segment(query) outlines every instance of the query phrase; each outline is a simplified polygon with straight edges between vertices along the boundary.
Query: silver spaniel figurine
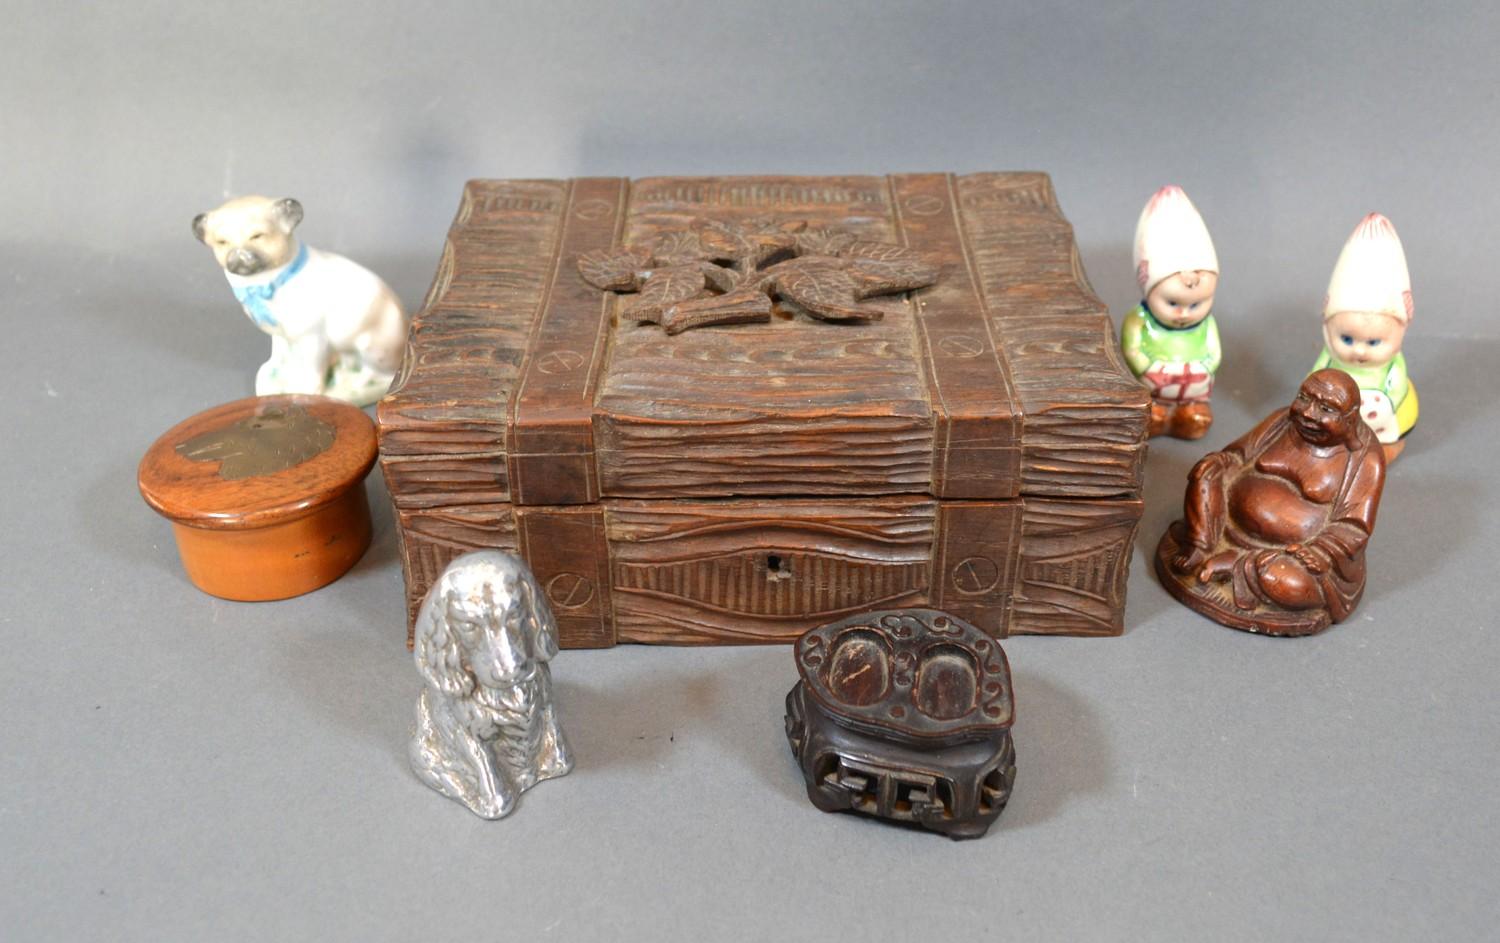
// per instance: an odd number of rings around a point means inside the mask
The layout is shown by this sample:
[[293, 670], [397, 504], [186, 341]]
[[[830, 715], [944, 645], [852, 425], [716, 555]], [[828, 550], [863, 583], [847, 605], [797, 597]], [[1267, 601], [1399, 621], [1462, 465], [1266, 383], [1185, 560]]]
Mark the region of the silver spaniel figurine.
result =
[[426, 683], [417, 705], [416, 726], [409, 750], [410, 765], [422, 782], [488, 820], [509, 815], [521, 793], [539, 781], [562, 776], [572, 769], [572, 758], [552, 704], [549, 661], [558, 651], [556, 624], [541, 589], [522, 560], [499, 550], [464, 554], [449, 565], [422, 602], [415, 630], [414, 659]]

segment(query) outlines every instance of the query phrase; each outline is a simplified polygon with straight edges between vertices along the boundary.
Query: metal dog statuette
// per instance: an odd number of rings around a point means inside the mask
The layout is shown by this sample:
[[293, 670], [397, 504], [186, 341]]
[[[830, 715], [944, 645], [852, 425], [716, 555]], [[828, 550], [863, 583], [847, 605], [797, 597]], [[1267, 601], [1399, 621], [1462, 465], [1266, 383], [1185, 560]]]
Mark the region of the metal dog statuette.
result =
[[414, 659], [426, 683], [417, 705], [416, 726], [409, 750], [410, 765], [422, 782], [486, 819], [499, 819], [512, 812], [520, 794], [538, 782], [569, 773], [574, 762], [553, 708], [549, 661], [558, 652], [557, 626], [540, 587], [521, 559], [499, 550], [465, 553], [450, 564], [424, 598], [415, 627]]

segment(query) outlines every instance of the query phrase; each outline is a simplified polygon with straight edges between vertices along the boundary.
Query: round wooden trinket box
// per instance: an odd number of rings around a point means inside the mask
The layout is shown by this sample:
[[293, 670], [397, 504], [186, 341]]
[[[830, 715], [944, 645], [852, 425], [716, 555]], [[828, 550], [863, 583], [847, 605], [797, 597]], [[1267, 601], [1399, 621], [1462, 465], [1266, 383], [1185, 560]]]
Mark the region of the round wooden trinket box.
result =
[[333, 399], [308, 394], [246, 398], [206, 410], [174, 426], [153, 444], [139, 464], [138, 487], [149, 505], [172, 522], [180, 556], [189, 579], [203, 591], [222, 598], [245, 601], [276, 600], [304, 594], [338, 579], [361, 557], [371, 541], [371, 522], [363, 480], [377, 458], [374, 425], [360, 409]]

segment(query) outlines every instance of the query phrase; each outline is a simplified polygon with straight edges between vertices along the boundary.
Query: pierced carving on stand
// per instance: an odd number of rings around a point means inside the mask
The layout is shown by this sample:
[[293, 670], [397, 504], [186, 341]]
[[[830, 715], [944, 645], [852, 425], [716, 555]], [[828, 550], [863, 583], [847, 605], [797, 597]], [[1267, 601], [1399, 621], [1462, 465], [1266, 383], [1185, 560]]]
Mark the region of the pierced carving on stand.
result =
[[668, 334], [718, 324], [769, 322], [774, 301], [821, 321], [867, 322], [884, 317], [881, 308], [861, 303], [867, 299], [931, 286], [939, 278], [939, 266], [924, 254], [903, 246], [860, 239], [852, 233], [836, 229], [807, 230], [805, 221], [782, 221], [763, 217], [739, 225], [698, 217], [687, 228], [660, 233], [646, 246], [620, 246], [584, 253], [576, 260], [582, 279], [600, 290], [640, 295], [622, 316], [644, 323], [660, 324]]
[[974, 626], [951, 615], [931, 609], [898, 609], [866, 613], [816, 628], [800, 638], [794, 650], [801, 679], [786, 696], [786, 733], [805, 778], [809, 798], [821, 811], [850, 811], [929, 829], [959, 840], [983, 836], [1009, 800], [1015, 776], [1015, 754], [1010, 732], [1015, 710], [1008, 661], [999, 643]]

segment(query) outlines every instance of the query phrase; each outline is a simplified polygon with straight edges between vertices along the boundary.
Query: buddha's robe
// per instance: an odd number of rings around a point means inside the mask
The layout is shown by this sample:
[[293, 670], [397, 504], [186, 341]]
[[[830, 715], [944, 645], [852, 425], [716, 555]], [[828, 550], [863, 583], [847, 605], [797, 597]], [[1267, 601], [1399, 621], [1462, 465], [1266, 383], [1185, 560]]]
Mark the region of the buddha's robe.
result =
[[1333, 622], [1342, 621], [1358, 603], [1365, 584], [1365, 548], [1373, 530], [1386, 466], [1375, 434], [1359, 422], [1355, 445], [1314, 446], [1302, 438], [1286, 410], [1276, 412], [1223, 450], [1206, 456], [1191, 471], [1185, 504], [1188, 547], [1213, 553], [1204, 570], [1211, 578], [1231, 580], [1237, 606], [1249, 610], [1265, 602], [1291, 611], [1326, 607]]

